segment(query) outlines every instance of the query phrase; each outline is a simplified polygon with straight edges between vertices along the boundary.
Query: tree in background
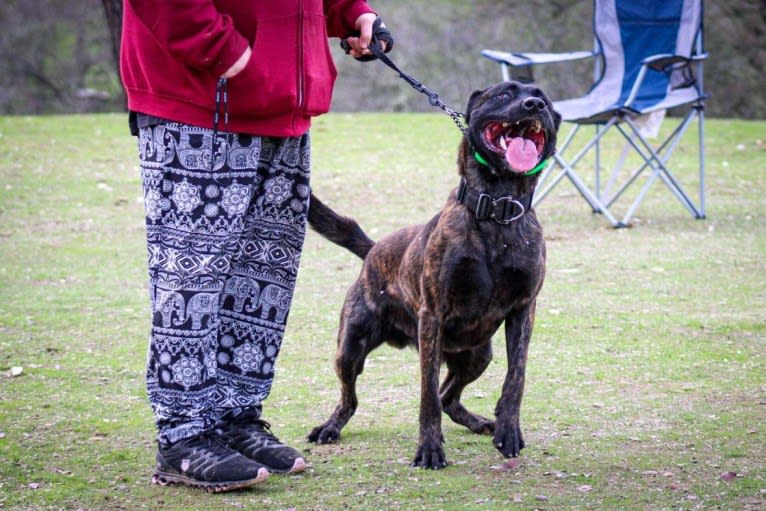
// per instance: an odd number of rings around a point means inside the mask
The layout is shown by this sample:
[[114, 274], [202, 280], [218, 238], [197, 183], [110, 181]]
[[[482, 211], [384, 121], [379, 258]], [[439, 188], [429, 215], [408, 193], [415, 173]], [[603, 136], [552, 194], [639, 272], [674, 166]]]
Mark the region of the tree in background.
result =
[[[461, 110], [471, 92], [500, 80], [499, 66], [479, 55], [484, 48], [524, 51], [567, 51], [592, 49], [592, 0], [491, 0], [427, 2], [423, 0], [369, 0], [373, 6], [379, 4], [398, 43], [391, 56], [404, 71], [413, 74], [455, 109]], [[116, 67], [122, 8], [122, 0], [82, 0], [67, 3], [54, 0], [2, 0], [0, 10], [0, 113], [43, 113], [123, 110], [124, 102]], [[706, 65], [706, 88], [714, 94], [706, 112], [712, 116], [766, 118], [766, 95], [762, 91], [766, 73], [766, 9], [763, 0], [709, 0], [705, 2], [706, 48], [711, 57]], [[342, 57], [336, 41], [331, 41], [341, 77], [334, 94], [334, 111], [434, 111], [423, 96], [412, 90], [391, 71], [376, 62], [361, 64]], [[592, 80], [592, 62], [548, 65], [535, 71], [538, 82], [556, 99], [584, 93]]]
[[121, 35], [123, 8], [123, 0], [102, 0], [102, 4], [106, 21], [106, 26], [111, 41], [113, 61], [116, 70], [119, 74], [119, 52]]
[[25, 114], [99, 111], [111, 111], [122, 108], [122, 94], [113, 59], [112, 47], [105, 25], [103, 11], [92, 1], [63, 2], [55, 0], [3, 0], [0, 4], [0, 101], [0, 113]]

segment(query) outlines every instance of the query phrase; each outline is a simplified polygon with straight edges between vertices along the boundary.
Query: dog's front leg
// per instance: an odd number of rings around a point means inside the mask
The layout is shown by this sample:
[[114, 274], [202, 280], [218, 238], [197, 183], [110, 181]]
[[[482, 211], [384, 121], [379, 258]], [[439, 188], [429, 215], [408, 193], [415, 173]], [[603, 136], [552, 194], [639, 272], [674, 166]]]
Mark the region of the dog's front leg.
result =
[[494, 439], [494, 446], [506, 457], [515, 457], [519, 455], [524, 443], [520, 426], [520, 410], [525, 380], [525, 369], [528, 349], [534, 321], [535, 309], [534, 299], [530, 304], [509, 314], [505, 321], [505, 328], [508, 368], [501, 396], [497, 404], [495, 412], [497, 418]]
[[421, 393], [419, 445], [412, 466], [433, 469], [441, 469], [447, 465], [443, 447], [443, 438], [441, 428], [441, 421], [442, 409], [438, 391], [439, 383], [440, 353], [440, 345], [439, 341], [440, 331], [439, 324], [433, 312], [425, 309], [420, 310], [418, 321], [418, 334], [421, 377]]

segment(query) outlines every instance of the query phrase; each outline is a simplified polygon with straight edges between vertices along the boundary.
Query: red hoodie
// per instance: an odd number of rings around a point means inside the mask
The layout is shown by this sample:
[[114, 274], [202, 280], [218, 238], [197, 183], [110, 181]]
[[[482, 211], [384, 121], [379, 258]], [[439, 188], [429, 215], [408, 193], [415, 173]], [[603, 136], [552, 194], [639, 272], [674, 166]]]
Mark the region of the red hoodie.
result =
[[213, 128], [216, 83], [219, 76], [232, 66], [250, 44], [253, 52], [247, 66], [228, 82], [229, 131], [267, 136], [299, 136], [308, 130], [311, 117], [329, 111], [334, 82], [337, 74], [328, 45], [328, 36], [345, 37], [353, 33], [355, 21], [361, 14], [374, 11], [362, 0], [125, 0], [121, 49], [120, 68], [130, 110], [183, 123]]

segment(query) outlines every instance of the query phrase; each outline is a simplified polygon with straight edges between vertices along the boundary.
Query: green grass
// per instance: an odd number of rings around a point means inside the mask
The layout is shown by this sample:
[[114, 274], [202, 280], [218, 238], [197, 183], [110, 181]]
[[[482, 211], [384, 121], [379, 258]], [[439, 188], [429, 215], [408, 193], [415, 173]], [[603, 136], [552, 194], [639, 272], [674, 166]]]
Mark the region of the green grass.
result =
[[[475, 436], [445, 419], [446, 452], [451, 466], [437, 473], [408, 467], [416, 446], [419, 387], [415, 352], [383, 348], [372, 355], [359, 385], [360, 407], [337, 445], [315, 446], [303, 441], [308, 431], [328, 416], [339, 393], [332, 365], [338, 314], [346, 290], [361, 266], [354, 256], [309, 233], [295, 302], [266, 415], [282, 439], [306, 450], [311, 467], [303, 475], [272, 478], [256, 490], [216, 496], [185, 488], [159, 488], [149, 484], [154, 453], [152, 416], [144, 395], [143, 375], [149, 322], [145, 277], [144, 230], [136, 147], [122, 115], [0, 118], [0, 437], [0, 508], [85, 510], [184, 509], [530, 509], [753, 510], [766, 508], [766, 223], [765, 122], [707, 121], [708, 219], [694, 221], [661, 183], [656, 183], [632, 229], [612, 230], [601, 216], [592, 214], [567, 181], [560, 184], [538, 209], [548, 244], [548, 270], [530, 351], [522, 421], [527, 445], [515, 470], [502, 470], [503, 460], [487, 436]], [[457, 184], [454, 161], [458, 134], [447, 118], [438, 114], [329, 115], [317, 121], [313, 130], [313, 187], [336, 210], [356, 217], [374, 239], [407, 224], [425, 221], [441, 207], [449, 190]], [[507, 367], [501, 339], [496, 338], [496, 358], [482, 378], [466, 390], [466, 405], [480, 413], [491, 415]], [[676, 153], [679, 177], [692, 187], [695, 164], [692, 140]], [[616, 155], [622, 146], [612, 139], [605, 146], [606, 158]], [[738, 474], [731, 482], [720, 478], [727, 471]], [[22, 375], [11, 377], [11, 367], [23, 367]]]

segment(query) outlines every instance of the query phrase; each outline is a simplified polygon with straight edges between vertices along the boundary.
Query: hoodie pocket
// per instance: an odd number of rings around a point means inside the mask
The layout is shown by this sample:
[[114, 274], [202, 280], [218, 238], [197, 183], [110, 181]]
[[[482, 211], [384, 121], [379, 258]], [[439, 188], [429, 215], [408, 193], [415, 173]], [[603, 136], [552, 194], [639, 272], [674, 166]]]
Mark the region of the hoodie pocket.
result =
[[266, 19], [259, 21], [250, 59], [244, 70], [230, 80], [230, 103], [232, 115], [262, 118], [289, 113], [298, 107], [300, 95], [298, 76], [299, 63], [298, 46], [298, 16], [287, 17]]
[[332, 99], [332, 93], [337, 74], [337, 70], [333, 61], [329, 46], [326, 25], [326, 16], [307, 13], [303, 21], [302, 40], [302, 90], [303, 111], [310, 116], [320, 115], [329, 111]]

